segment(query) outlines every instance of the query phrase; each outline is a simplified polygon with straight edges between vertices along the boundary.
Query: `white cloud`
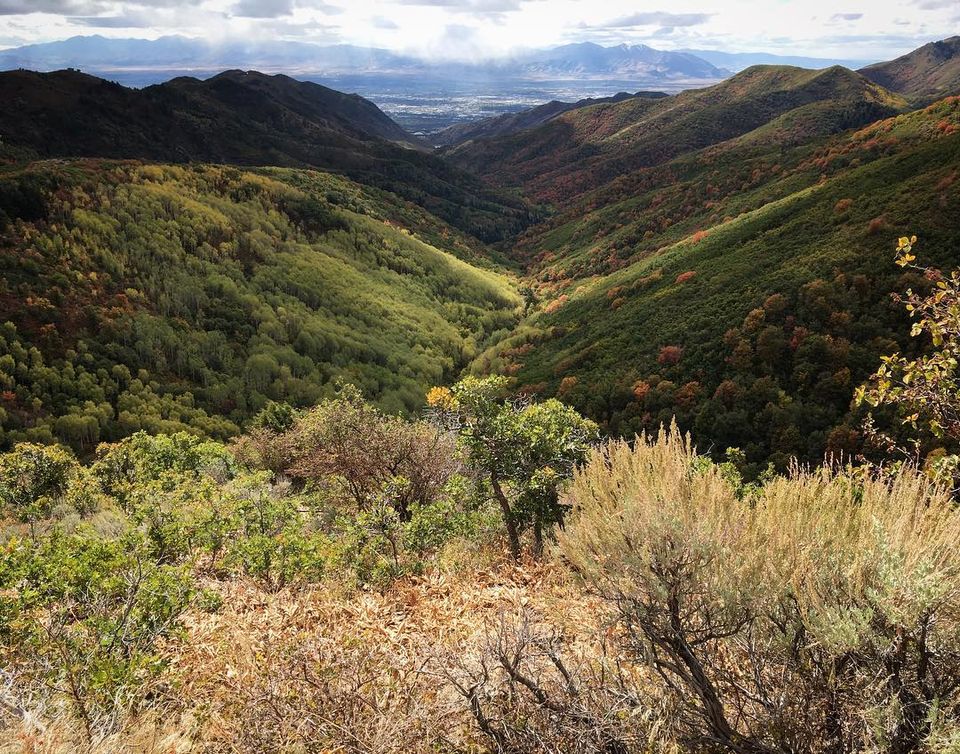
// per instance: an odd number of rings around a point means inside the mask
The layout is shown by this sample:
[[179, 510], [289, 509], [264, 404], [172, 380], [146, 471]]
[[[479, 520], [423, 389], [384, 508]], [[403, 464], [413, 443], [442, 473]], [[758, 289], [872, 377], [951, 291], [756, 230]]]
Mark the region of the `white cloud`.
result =
[[660, 27], [695, 26], [707, 23], [713, 14], [703, 13], [675, 13], [659, 11], [651, 12], [638, 12], [612, 20], [600, 25], [607, 28], [623, 28], [653, 26]]
[[83, 0], [0, 0], [0, 16], [7, 15], [23, 15], [41, 13], [52, 14], [98, 13], [108, 6], [102, 2]]

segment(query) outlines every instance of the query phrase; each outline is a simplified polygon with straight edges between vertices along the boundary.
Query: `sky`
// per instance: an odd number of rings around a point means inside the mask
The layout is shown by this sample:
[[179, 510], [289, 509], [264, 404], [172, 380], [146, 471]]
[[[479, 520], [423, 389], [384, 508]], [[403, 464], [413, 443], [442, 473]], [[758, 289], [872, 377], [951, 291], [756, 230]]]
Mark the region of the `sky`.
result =
[[115, 37], [153, 38], [174, 34], [220, 41], [226, 38], [288, 39], [323, 44], [343, 43], [379, 47], [429, 58], [477, 59], [497, 56], [520, 50], [587, 40], [603, 44], [644, 43], [660, 49], [699, 49], [880, 60], [897, 56], [930, 41], [960, 34], [960, 0], [566, 0], [0, 0], [0, 48], [92, 34]]

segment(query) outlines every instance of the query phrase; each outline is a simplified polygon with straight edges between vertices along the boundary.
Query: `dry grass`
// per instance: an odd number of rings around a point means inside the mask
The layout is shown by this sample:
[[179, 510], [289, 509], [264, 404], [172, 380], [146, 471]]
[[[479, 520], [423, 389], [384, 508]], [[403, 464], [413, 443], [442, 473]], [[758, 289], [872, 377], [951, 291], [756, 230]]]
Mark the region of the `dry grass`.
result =
[[[192, 612], [185, 618], [187, 636], [162, 650], [171, 664], [167, 686], [151, 701], [151, 715], [126, 721], [119, 731], [96, 743], [90, 751], [165, 754], [184, 752], [432, 752], [440, 750], [483, 751], [488, 747], [467, 702], [450, 682], [451, 674], [480, 661], [489, 648], [489, 638], [509, 616], [531, 615], [559, 639], [564, 653], [578, 666], [601, 651], [603, 611], [597, 601], [584, 596], [557, 567], [530, 565], [524, 568], [506, 566], [478, 572], [441, 574], [399, 582], [387, 592], [343, 592], [324, 586], [267, 593], [245, 580], [210, 584], [224, 600], [221, 609], [212, 613]], [[67, 722], [68, 716], [55, 713], [32, 717], [2, 734], [1, 754], [66, 754], [81, 750], [79, 732]]]

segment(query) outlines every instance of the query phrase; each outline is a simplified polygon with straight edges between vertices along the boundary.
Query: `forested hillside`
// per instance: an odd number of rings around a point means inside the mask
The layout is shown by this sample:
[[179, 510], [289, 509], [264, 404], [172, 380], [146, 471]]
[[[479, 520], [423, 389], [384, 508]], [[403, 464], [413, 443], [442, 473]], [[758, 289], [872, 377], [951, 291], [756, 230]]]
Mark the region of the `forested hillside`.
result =
[[754, 66], [713, 87], [689, 91], [664, 99], [633, 98], [617, 103], [596, 105], [567, 112], [539, 128], [498, 138], [474, 140], [446, 152], [452, 160], [502, 186], [520, 186], [535, 199], [561, 204], [630, 172], [662, 164], [681, 155], [741, 136], [778, 120], [780, 127], [767, 138], [789, 146], [859, 126], [906, 109], [906, 102], [854, 72], [837, 66], [819, 72], [784, 66]]
[[393, 412], [418, 410], [427, 387], [452, 380], [493, 334], [516, 325], [519, 299], [505, 277], [455, 258], [449, 250], [475, 259], [477, 244], [412, 206], [337, 176], [276, 168], [255, 173], [214, 166], [186, 167], [93, 161], [49, 161], [0, 171], [0, 263], [4, 270], [0, 302], [3, 330], [0, 342], [0, 422], [4, 446], [26, 439], [67, 444], [90, 453], [97, 443], [143, 429], [153, 432], [187, 429], [216, 437], [229, 436], [270, 398], [306, 406], [331, 393], [337, 379], [352, 382]]
[[480, 181], [432, 155], [370, 102], [314, 84], [255, 72], [228, 71], [206, 80], [183, 77], [139, 91], [72, 70], [44, 74], [20, 70], [0, 73], [0, 100], [9, 105], [0, 110], [0, 135], [4, 149], [17, 149], [18, 156], [127, 158], [168, 162], [204, 162], [256, 166], [312, 167], [344, 174], [362, 183], [396, 193], [464, 231], [488, 241], [501, 239], [527, 226], [533, 217], [524, 202], [489, 188]]
[[75, 72], [1, 74], [0, 203], [0, 754], [726, 754], [958, 754], [960, 750], [960, 148], [960, 95], [921, 107], [851, 71], [757, 66], [707, 90], [543, 110], [481, 127], [479, 135], [437, 156], [390, 142], [404, 137], [365, 101], [280, 78], [235, 72], [133, 92]]
[[924, 280], [894, 267], [891, 238], [911, 232], [921, 236], [925, 256], [933, 263], [954, 268], [960, 261], [960, 98], [949, 98], [920, 111], [883, 120], [851, 133], [785, 150], [774, 137], [783, 123], [777, 120], [744, 137], [645, 171], [636, 171], [591, 194], [523, 238], [517, 249], [533, 268], [543, 310], [474, 366], [481, 371], [506, 371], [530, 389], [557, 395], [602, 422], [609, 433], [630, 437], [676, 418], [707, 448], [741, 447], [755, 472], [770, 459], [782, 469], [793, 456], [816, 464], [827, 452], [848, 454], [860, 451], [860, 417], [849, 409], [853, 390], [879, 364], [879, 356], [906, 344], [907, 320], [889, 296], [908, 287], [924, 290]]

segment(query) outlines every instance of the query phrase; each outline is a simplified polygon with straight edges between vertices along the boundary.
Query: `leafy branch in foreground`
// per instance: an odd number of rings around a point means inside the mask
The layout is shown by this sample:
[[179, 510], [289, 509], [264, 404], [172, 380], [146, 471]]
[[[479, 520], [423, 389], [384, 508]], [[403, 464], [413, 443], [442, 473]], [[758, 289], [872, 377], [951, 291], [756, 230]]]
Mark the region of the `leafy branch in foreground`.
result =
[[[858, 388], [855, 401], [875, 407], [892, 406], [902, 413], [902, 423], [916, 430], [929, 431], [935, 437], [951, 443], [960, 442], [960, 390], [957, 371], [960, 354], [960, 269], [946, 274], [936, 269], [915, 264], [916, 256], [913, 252], [917, 237], [899, 237], [895, 262], [900, 266], [918, 271], [934, 285], [929, 294], [923, 295], [909, 288], [904, 296], [896, 295], [895, 299], [901, 302], [914, 320], [911, 330], [912, 337], [928, 337], [934, 348], [912, 360], [897, 353], [883, 357], [881, 365], [867, 384]], [[889, 451], [899, 451], [901, 455], [919, 455], [919, 440], [913, 440], [914, 453], [909, 454], [892, 439], [873, 431]], [[958, 467], [960, 460], [956, 455], [941, 457], [936, 469], [941, 473]]]

